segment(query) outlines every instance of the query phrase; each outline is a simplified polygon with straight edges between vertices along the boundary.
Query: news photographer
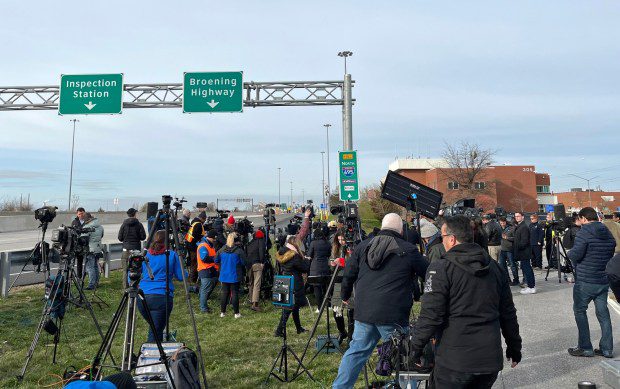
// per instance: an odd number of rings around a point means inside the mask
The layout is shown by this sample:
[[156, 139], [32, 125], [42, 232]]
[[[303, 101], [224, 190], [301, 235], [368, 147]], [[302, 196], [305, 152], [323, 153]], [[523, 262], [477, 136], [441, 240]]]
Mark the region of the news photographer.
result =
[[413, 331], [413, 348], [416, 359], [420, 358], [424, 348], [433, 337], [440, 333], [431, 380], [435, 388], [491, 388], [503, 366], [501, 339], [502, 333], [507, 345], [506, 356], [515, 368], [521, 360], [521, 341], [515, 308], [507, 278], [497, 262], [492, 259], [486, 251], [473, 241], [473, 233], [469, 218], [459, 215], [446, 218], [441, 231], [446, 254], [428, 266], [424, 293], [421, 300], [421, 311]]
[[337, 376], [333, 384], [333, 388], [352, 388], [361, 370], [380, 339], [386, 339], [397, 329], [408, 327], [410, 313], [413, 303], [413, 283], [419, 276], [425, 274], [428, 264], [415, 246], [403, 239], [403, 222], [399, 215], [391, 213], [383, 217], [381, 230], [375, 238], [365, 240], [358, 244], [346, 265], [342, 283], [341, 299], [346, 306], [355, 286], [355, 329], [349, 348], [342, 358]]
[[221, 310], [220, 317], [225, 317], [226, 309], [229, 301], [232, 303], [235, 319], [240, 318], [239, 307], [239, 297], [240, 283], [243, 279], [243, 275], [246, 259], [245, 253], [239, 245], [239, 237], [237, 233], [231, 232], [227, 237], [226, 245], [218, 251], [214, 262], [220, 266], [220, 272], [219, 279], [221, 286], [220, 306]]
[[310, 218], [311, 210], [307, 209], [304, 214], [303, 222], [297, 235], [290, 235], [286, 237], [286, 242], [278, 251], [276, 255], [276, 259], [283, 275], [294, 276], [294, 300], [295, 304], [292, 310], [283, 308], [280, 321], [275, 331], [275, 337], [283, 337], [285, 328], [289, 317], [292, 314], [297, 333], [300, 334], [307, 331], [301, 325], [299, 313], [299, 309], [306, 304], [306, 300], [304, 292], [305, 288], [304, 282], [302, 274], [308, 272], [310, 268], [310, 262], [304, 258], [302, 247], [303, 241], [310, 231], [310, 226], [311, 222]]
[[[78, 229], [82, 227], [85, 221], [85, 217], [86, 213], [84, 207], [79, 207], [76, 211], [76, 217], [72, 220], [71, 227]], [[77, 253], [76, 256], [76, 266], [77, 276], [79, 279], [83, 279], [84, 273], [84, 263], [85, 253]]]
[[253, 234], [253, 239], [247, 244], [246, 251], [250, 267], [249, 272], [249, 279], [248, 288], [250, 296], [251, 308], [253, 311], [260, 312], [261, 310], [259, 306], [260, 294], [263, 270], [265, 265], [266, 255], [265, 251], [266, 247], [265, 240], [265, 233], [260, 229]]
[[192, 220], [191, 225], [185, 237], [185, 242], [188, 254], [189, 254], [189, 262], [187, 265], [189, 269], [189, 274], [188, 283], [195, 284], [190, 287], [190, 291], [198, 292], [198, 289], [195, 285], [198, 279], [197, 260], [197, 246], [198, 244], [205, 234], [203, 226], [206, 220], [206, 214], [203, 210], [197, 217]]
[[[353, 334], [354, 324], [354, 294], [353, 292], [346, 305], [344, 305], [341, 296], [341, 282], [335, 282], [331, 300], [334, 319], [339, 332], [339, 336], [338, 340], [341, 345], [347, 337], [350, 341]], [[351, 251], [346, 243], [343, 231], [338, 231], [334, 236], [332, 242], [330, 267], [337, 267], [334, 271], [342, 273], [351, 255]], [[344, 310], [347, 314], [348, 325], [345, 329]]]
[[99, 259], [103, 257], [103, 250], [102, 239], [104, 235], [104, 230], [97, 218], [93, 217], [90, 213], [86, 213], [84, 222], [81, 228], [91, 228], [95, 231], [83, 234], [83, 236], [87, 235], [89, 239], [88, 242], [88, 251], [85, 262], [86, 272], [89, 277], [89, 283], [85, 290], [94, 290], [98, 286], [99, 278], [99, 265], [98, 263]]
[[[144, 292], [146, 302], [150, 310], [156, 332], [154, 335], [149, 328], [147, 342], [154, 342], [156, 338], [162, 341], [165, 327], [173, 308], [174, 287], [173, 278], [179, 281], [183, 280], [182, 270], [179, 258], [176, 252], [172, 250], [169, 251], [168, 260], [168, 273], [166, 273], [166, 262], [165, 245], [166, 233], [163, 229], [155, 232], [155, 235], [146, 255], [153, 274], [153, 279], [151, 280], [145, 263], [142, 264], [142, 277], [139, 284], [139, 288]], [[146, 321], [146, 311], [141, 301], [138, 305], [138, 310]], [[169, 293], [166, 306], [166, 280], [168, 280], [168, 285]]]
[[[121, 243], [122, 241], [123, 251], [121, 259], [123, 272], [124, 275], [127, 271], [127, 262], [131, 250], [141, 250], [141, 243], [146, 237], [146, 233], [143, 225], [136, 217], [137, 210], [131, 207], [127, 212], [128, 218], [125, 219], [118, 232], [118, 239]], [[123, 287], [125, 290], [128, 286], [127, 278], [123, 277]]]
[[199, 294], [200, 308], [201, 312], [206, 313], [212, 312], [208, 306], [208, 300], [216, 285], [218, 280], [219, 270], [219, 265], [214, 262], [217, 252], [215, 248], [217, 234], [215, 230], [210, 230], [201, 240], [197, 247], [197, 265], [198, 275], [200, 279], [200, 290]]
[[502, 235], [500, 257], [499, 263], [504, 269], [510, 281], [510, 275], [512, 274], [511, 286], [519, 286], [519, 278], [517, 264], [514, 258], [514, 227], [507, 221], [506, 217], [503, 216], [498, 220], [502, 230]]
[[[327, 276], [331, 275], [329, 264], [329, 259], [331, 250], [331, 246], [328, 242], [321, 228], [316, 228], [313, 233], [313, 239], [310, 244], [307, 255], [311, 260], [309, 276]], [[314, 295], [316, 300], [317, 308], [316, 313], [319, 313], [319, 308], [323, 300], [325, 291], [323, 283], [318, 283], [313, 286]]]

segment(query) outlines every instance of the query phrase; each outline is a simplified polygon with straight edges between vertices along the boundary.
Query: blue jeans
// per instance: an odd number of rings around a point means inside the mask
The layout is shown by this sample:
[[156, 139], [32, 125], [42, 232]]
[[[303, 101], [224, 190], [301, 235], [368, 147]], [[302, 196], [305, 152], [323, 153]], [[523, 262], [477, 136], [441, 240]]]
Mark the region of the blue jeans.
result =
[[85, 265], [86, 267], [86, 271], [89, 277], [89, 282], [88, 287], [95, 288], [98, 284], [99, 278], [98, 255], [93, 253], [89, 253], [86, 257]]
[[[146, 303], [150, 311], [157, 336], [160, 341], [163, 341], [163, 335], [168, 317], [170, 316], [173, 306], [173, 298], [171, 295], [168, 299], [168, 308], [166, 313], [165, 295], [147, 294], [145, 297]], [[140, 299], [137, 306], [137, 308], [144, 319], [147, 320], [146, 311]], [[155, 342], [155, 336], [149, 328], [147, 342]]]
[[535, 279], [533, 270], [529, 259], [527, 260], [523, 260], [519, 261], [525, 280], [526, 283], [528, 288], [534, 288], [535, 286]]
[[500, 258], [499, 262], [504, 269], [508, 275], [510, 281], [510, 274], [508, 270], [509, 265], [511, 270], [512, 276], [512, 280], [517, 281], [519, 280], [517, 265], [513, 258], [513, 253], [510, 251], [500, 251]]
[[[401, 327], [397, 325], [378, 325], [361, 322], [356, 320], [353, 334], [349, 349], [345, 353], [339, 366], [338, 375], [333, 383], [332, 388], [344, 388], [348, 389], [353, 388], [356, 381], [364, 365], [374, 350], [377, 344], [380, 339], [386, 340], [394, 330]], [[402, 328], [406, 330], [407, 326]]]
[[205, 312], [209, 309], [208, 304], [208, 300], [216, 285], [218, 280], [217, 276], [215, 277], [201, 277], [200, 280], [200, 295], [199, 293], [200, 307], [201, 311]]
[[602, 335], [598, 346], [604, 355], [611, 355], [613, 351], [613, 341], [611, 320], [607, 304], [608, 288], [608, 284], [601, 285], [588, 283], [577, 280], [573, 287], [573, 309], [579, 335], [578, 338], [578, 347], [587, 352], [593, 352], [587, 315], [587, 309], [590, 302], [594, 300], [595, 312], [601, 328]]

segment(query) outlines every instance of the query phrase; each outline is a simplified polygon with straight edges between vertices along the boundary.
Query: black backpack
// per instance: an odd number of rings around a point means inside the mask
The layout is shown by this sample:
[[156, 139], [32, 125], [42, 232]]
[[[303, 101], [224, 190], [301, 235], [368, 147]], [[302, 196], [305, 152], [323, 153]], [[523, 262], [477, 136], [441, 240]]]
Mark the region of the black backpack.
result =
[[182, 347], [174, 353], [170, 360], [170, 370], [173, 376], [174, 384], [177, 389], [201, 389], [198, 370], [197, 356], [194, 351], [186, 347]]

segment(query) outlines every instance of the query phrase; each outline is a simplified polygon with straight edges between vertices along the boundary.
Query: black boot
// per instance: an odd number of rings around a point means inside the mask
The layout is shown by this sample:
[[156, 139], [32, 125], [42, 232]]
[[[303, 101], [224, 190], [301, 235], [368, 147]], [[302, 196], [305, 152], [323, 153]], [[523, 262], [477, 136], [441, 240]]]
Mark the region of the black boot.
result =
[[343, 316], [337, 316], [335, 312], [334, 313], [334, 318], [337, 328], [339, 332], [338, 342], [341, 344], [347, 337], [347, 332], [345, 328], [345, 321]]
[[355, 322], [354, 315], [354, 310], [352, 309], [347, 309], [348, 329], [348, 338], [349, 342], [351, 342], [354, 330], [354, 320]]
[[274, 336], [279, 337], [284, 337], [284, 333], [289, 316], [291, 311], [283, 309], [282, 312], [280, 321], [275, 331]]
[[302, 327], [300, 320], [299, 309], [299, 307], [296, 307], [292, 312], [294, 323], [296, 327], [297, 334], [300, 334], [306, 332], [306, 329]]

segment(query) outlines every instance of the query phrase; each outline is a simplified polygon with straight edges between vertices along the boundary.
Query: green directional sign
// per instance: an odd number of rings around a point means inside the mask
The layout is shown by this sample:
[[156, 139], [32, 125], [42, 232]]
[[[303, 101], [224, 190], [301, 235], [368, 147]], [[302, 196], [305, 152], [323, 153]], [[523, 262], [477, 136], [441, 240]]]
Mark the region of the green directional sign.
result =
[[359, 186], [358, 177], [357, 156], [356, 151], [345, 151], [343, 152], [339, 152], [340, 199], [342, 201], [359, 201]]
[[100, 74], [78, 75], [61, 75], [59, 105], [58, 114], [63, 115], [90, 114], [120, 114], [122, 110], [123, 74]]
[[237, 71], [235, 72], [188, 72], [184, 73], [183, 91], [183, 113], [209, 112], [242, 112], [243, 108], [243, 71]]

